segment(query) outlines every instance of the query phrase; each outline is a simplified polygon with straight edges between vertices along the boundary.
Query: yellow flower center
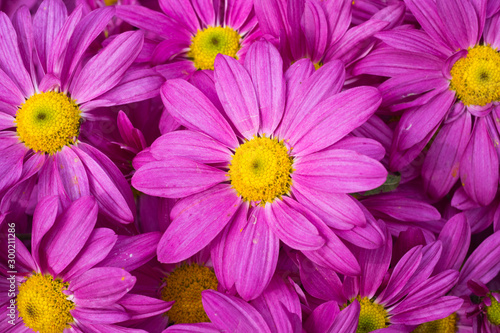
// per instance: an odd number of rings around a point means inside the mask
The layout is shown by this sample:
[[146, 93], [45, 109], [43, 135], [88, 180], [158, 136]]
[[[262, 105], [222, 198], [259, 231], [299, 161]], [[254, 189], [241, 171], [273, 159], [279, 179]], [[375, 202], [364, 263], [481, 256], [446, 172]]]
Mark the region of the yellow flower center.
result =
[[265, 137], [255, 137], [241, 145], [237, 148], [233, 156], [229, 170], [229, 175], [232, 186], [243, 199], [247, 201], [259, 203], [263, 205], [267, 202], [272, 202], [276, 199], [288, 193], [292, 182], [291, 178], [293, 159], [289, 154], [288, 150], [284, 143], [274, 138], [269, 138]]
[[475, 47], [469, 48], [467, 56], [456, 61], [451, 70], [452, 79], [450, 88], [456, 91], [457, 97], [466, 105], [474, 105], [483, 106], [489, 103], [500, 100], [500, 54], [494, 49], [489, 46], [483, 45], [476, 45]]
[[174, 305], [167, 313], [170, 321], [176, 324], [185, 323], [192, 323], [209, 322], [209, 319], [205, 312], [202, 302], [201, 292], [208, 289], [217, 290], [218, 282], [214, 272], [210, 268], [196, 264], [184, 265], [178, 267], [164, 279], [165, 285], [161, 291], [161, 298], [165, 301], [175, 301]]
[[314, 63], [315, 70], [317, 70], [323, 66], [323, 62], [321, 61]]
[[500, 305], [498, 301], [492, 296], [489, 296], [491, 300], [491, 306], [486, 306], [487, 317], [490, 322], [495, 325], [500, 325]]
[[445, 318], [425, 323], [418, 326], [412, 333], [455, 333], [457, 330], [457, 315], [458, 314], [454, 313], [449, 316]]
[[52, 154], [61, 150], [65, 145], [74, 144], [79, 134], [81, 115], [76, 101], [61, 93], [53, 91], [34, 94], [21, 105], [17, 112], [15, 121], [17, 128], [17, 133], [20, 139], [27, 147], [37, 151]]
[[104, 4], [107, 6], [110, 6], [115, 4], [119, 1], [117, 0], [104, 0]]
[[[367, 297], [363, 297], [357, 296], [356, 298], [360, 304], [360, 311], [358, 323], [357, 333], [367, 333], [379, 329], [388, 327], [389, 323], [388, 314], [383, 306], [374, 302]], [[349, 303], [352, 303], [352, 299]]]
[[240, 36], [236, 31], [229, 27], [210, 27], [202, 30], [198, 30], [195, 36], [192, 37], [192, 41], [188, 55], [193, 59], [195, 67], [199, 69], [214, 69], [214, 62], [218, 53], [223, 54], [238, 59], [237, 54], [241, 46], [240, 43]]
[[69, 283], [65, 283], [60, 279], [55, 279], [50, 275], [44, 275], [37, 273], [32, 275], [19, 286], [19, 293], [17, 297], [17, 305], [19, 313], [19, 317], [22, 318], [25, 325], [34, 331], [42, 333], [56, 333], [63, 332], [65, 328], [70, 328], [69, 323], [74, 321], [70, 311], [75, 308], [74, 303], [66, 298], [69, 297], [61, 291], [68, 289]]

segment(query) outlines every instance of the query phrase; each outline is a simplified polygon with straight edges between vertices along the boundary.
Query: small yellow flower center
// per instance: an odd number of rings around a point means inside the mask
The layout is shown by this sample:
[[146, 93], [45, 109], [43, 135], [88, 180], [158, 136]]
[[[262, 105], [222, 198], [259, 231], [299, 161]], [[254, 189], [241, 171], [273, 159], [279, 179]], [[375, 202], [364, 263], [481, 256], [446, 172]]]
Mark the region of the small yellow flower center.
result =
[[280, 198], [289, 192], [292, 182], [291, 178], [293, 159], [289, 154], [288, 150], [282, 141], [274, 138], [270, 138], [265, 137], [255, 137], [239, 146], [236, 150], [233, 156], [229, 170], [229, 175], [232, 186], [245, 201], [255, 202], [263, 205], [267, 202], [273, 202], [276, 198]]
[[494, 49], [486, 45], [476, 45], [475, 47], [469, 48], [467, 56], [456, 61], [451, 70], [451, 78], [450, 88], [456, 91], [457, 97], [466, 105], [474, 105], [483, 106], [489, 103], [500, 100], [500, 54]]
[[321, 61], [314, 63], [315, 70], [317, 70], [323, 66], [323, 62]]
[[237, 54], [241, 46], [240, 43], [240, 36], [236, 31], [229, 27], [210, 27], [198, 31], [195, 36], [192, 37], [192, 41], [188, 55], [193, 61], [196, 68], [201, 69], [214, 69], [214, 62], [218, 53], [223, 54], [238, 59]]
[[196, 264], [184, 265], [178, 267], [164, 279], [165, 285], [161, 291], [161, 298], [165, 301], [175, 301], [174, 305], [167, 313], [170, 321], [176, 324], [185, 323], [192, 323], [209, 322], [209, 319], [205, 312], [202, 302], [201, 292], [208, 289], [217, 290], [218, 282], [214, 272], [210, 268]]
[[107, 6], [115, 5], [118, 1], [119, 0], [104, 0], [104, 4]]
[[455, 333], [457, 330], [457, 315], [458, 314], [454, 313], [449, 316], [445, 318], [425, 323], [418, 326], [412, 333]]
[[80, 124], [80, 111], [76, 102], [67, 96], [61, 93], [53, 91], [34, 94], [21, 105], [17, 112], [15, 121], [19, 138], [28, 148], [49, 154], [53, 154], [61, 150], [65, 145], [74, 144], [79, 134]]
[[491, 300], [491, 306], [487, 306], [486, 309], [487, 317], [490, 322], [495, 325], [500, 325], [500, 305], [498, 301], [492, 296], [489, 296]]
[[17, 306], [19, 313], [19, 317], [22, 318], [25, 325], [34, 331], [42, 333], [58, 333], [63, 332], [65, 328], [70, 328], [69, 323], [74, 321], [70, 311], [75, 308], [74, 303], [66, 298], [69, 297], [61, 291], [68, 289], [69, 283], [65, 283], [60, 279], [55, 279], [50, 275], [44, 275], [37, 273], [32, 275], [19, 286], [19, 293], [17, 297]]
[[[367, 333], [379, 329], [388, 327], [389, 323], [388, 314], [383, 306], [374, 302], [367, 297], [363, 297], [357, 296], [356, 298], [360, 304], [360, 311], [358, 323], [357, 333]], [[349, 303], [352, 303], [352, 299]]]

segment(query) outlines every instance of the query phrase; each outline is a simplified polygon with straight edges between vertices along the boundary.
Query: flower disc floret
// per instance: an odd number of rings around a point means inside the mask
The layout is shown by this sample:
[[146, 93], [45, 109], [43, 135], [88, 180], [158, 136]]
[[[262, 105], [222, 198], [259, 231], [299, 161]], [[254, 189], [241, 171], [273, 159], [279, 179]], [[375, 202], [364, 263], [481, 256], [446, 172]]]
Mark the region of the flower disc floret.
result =
[[15, 121], [19, 138], [27, 147], [36, 151], [51, 154], [61, 150], [66, 145], [74, 144], [79, 134], [81, 117], [79, 108], [75, 101], [62, 93], [53, 91], [49, 91], [35, 94], [25, 101], [19, 108], [17, 112]]
[[[362, 297], [358, 296], [354, 299], [357, 299], [360, 305], [360, 311], [358, 323], [358, 327], [355, 333], [367, 333], [379, 329], [388, 327], [389, 323], [388, 317], [388, 313], [382, 305], [376, 303], [367, 297]], [[353, 299], [349, 303], [351, 303], [355, 300]]]
[[293, 169], [293, 159], [283, 141], [273, 138], [264, 137], [255, 137], [239, 146], [236, 150], [233, 156], [229, 170], [229, 175], [232, 186], [245, 201], [255, 202], [263, 205], [267, 202], [272, 202], [277, 198], [289, 193], [292, 181], [291, 176]]
[[449, 316], [445, 318], [425, 323], [418, 326], [412, 333], [432, 333], [436, 332], [443, 333], [455, 333], [457, 330], [457, 315], [458, 314], [454, 313]]
[[210, 322], [203, 307], [201, 293], [203, 291], [209, 289], [217, 290], [218, 282], [214, 272], [210, 268], [196, 264], [183, 265], [175, 269], [164, 280], [165, 285], [161, 291], [161, 298], [165, 301], [175, 301], [174, 305], [167, 313], [170, 321], [176, 324], [187, 323], [191, 323]]
[[241, 37], [236, 31], [229, 27], [210, 27], [202, 30], [198, 30], [195, 36], [192, 37], [192, 41], [188, 55], [193, 61], [196, 68], [201, 69], [214, 69], [214, 62], [218, 53], [223, 54], [238, 59], [237, 53], [241, 47], [240, 42]]
[[55, 279], [50, 275], [43, 275], [38, 273], [32, 275], [19, 286], [19, 293], [17, 297], [17, 307], [19, 312], [19, 316], [23, 321], [26, 326], [37, 332], [44, 333], [58, 333], [63, 332], [65, 328], [70, 328], [69, 323], [74, 321], [70, 311], [76, 307], [62, 291], [67, 289], [69, 284], [64, 282], [60, 279]]
[[500, 53], [489, 46], [485, 45], [477, 45], [468, 50], [467, 56], [456, 61], [451, 70], [451, 78], [450, 88], [456, 91], [457, 97], [466, 105], [474, 105], [483, 106], [489, 103], [500, 100]]
[[493, 296], [489, 296], [491, 301], [491, 306], [487, 306], [486, 309], [487, 317], [490, 322], [495, 325], [500, 325], [500, 303]]

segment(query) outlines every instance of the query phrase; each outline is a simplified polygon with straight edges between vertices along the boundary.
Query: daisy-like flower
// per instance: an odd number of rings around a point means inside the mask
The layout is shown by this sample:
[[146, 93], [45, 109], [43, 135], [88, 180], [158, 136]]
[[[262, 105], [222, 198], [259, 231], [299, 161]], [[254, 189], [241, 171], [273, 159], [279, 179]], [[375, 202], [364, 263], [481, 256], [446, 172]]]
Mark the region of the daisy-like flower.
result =
[[[160, 262], [173, 263], [186, 259], [212, 242], [212, 261], [219, 281], [227, 291], [235, 287], [243, 299], [252, 299], [258, 296], [270, 280], [276, 267], [280, 241], [300, 251], [317, 263], [348, 275], [359, 275], [359, 267], [353, 255], [329, 227], [312, 210], [330, 218], [328, 223], [347, 232], [356, 227], [363, 227], [368, 224], [359, 205], [347, 193], [372, 189], [384, 183], [388, 173], [379, 162], [356, 151], [355, 141], [341, 142], [342, 138], [372, 115], [381, 100], [376, 88], [360, 87], [339, 93], [344, 83], [344, 67], [339, 61], [327, 64], [315, 71], [311, 61], [296, 63], [283, 77], [281, 57], [276, 49], [265, 40], [253, 44], [245, 60], [245, 67], [231, 57], [219, 55], [215, 63], [215, 94], [206, 95], [185, 80], [177, 79], [167, 81], [160, 91], [167, 111], [186, 129], [165, 134], [153, 143], [146, 157], [142, 155], [131, 185], [146, 194], [170, 198], [181, 198], [171, 211], [172, 222], [159, 243], [158, 256]], [[338, 212], [352, 209], [352, 220]], [[219, 110], [212, 101], [222, 104], [223, 110]], [[329, 215], [335, 213], [343, 218]]]
[[[5, 267], [2, 260], [1, 272], [15, 280], [16, 297], [15, 302], [17, 312], [11, 324], [3, 323], [2, 331], [8, 327], [13, 327], [15, 332], [110, 332], [130, 330], [115, 325], [126, 321], [149, 317], [167, 311], [172, 304], [148, 297], [129, 293], [137, 279], [121, 267], [132, 269], [143, 264], [154, 256], [154, 246], [160, 236], [153, 234], [139, 235], [140, 239], [133, 238], [121, 239], [109, 228], [95, 228], [98, 212], [98, 207], [94, 198], [87, 196], [75, 200], [62, 213], [58, 214], [59, 199], [55, 196], [48, 196], [41, 200], [35, 210], [33, 220], [33, 232], [31, 242], [31, 254], [19, 239], [15, 242], [16, 256], [15, 262]], [[7, 306], [7, 291], [3, 290], [1, 303]]]
[[222, 1], [212, 2], [161, 0], [159, 4], [165, 15], [141, 6], [117, 6], [117, 16], [136, 27], [143, 29], [149, 33], [147, 46], [150, 50], [149, 57], [144, 59], [155, 65], [162, 64], [155, 68], [167, 78], [181, 77], [186, 76], [199, 69], [204, 70], [213, 70], [216, 54], [224, 54], [243, 61], [248, 48], [255, 39], [261, 36], [260, 30], [257, 29], [257, 21], [253, 12], [253, 0]]
[[[463, 302], [462, 298], [445, 295], [454, 286], [458, 278], [458, 271], [451, 269], [442, 270], [438, 274], [432, 275], [434, 269], [440, 265], [446, 268], [446, 262], [441, 255], [443, 248], [441, 241], [433, 242], [425, 246], [419, 245], [410, 249], [389, 269], [393, 254], [392, 241], [389, 236], [385, 246], [375, 250], [356, 249], [356, 253], [363, 273], [358, 277], [344, 277], [343, 283], [338, 276], [324, 269], [317, 269], [313, 263], [308, 263], [306, 258], [300, 259], [301, 281], [308, 281], [304, 285], [306, 290], [315, 297], [330, 301], [328, 307], [341, 305], [341, 309], [357, 300], [360, 304], [360, 308], [356, 332], [361, 333], [374, 331], [381, 332], [411, 332], [417, 325], [449, 316], [459, 309]], [[326, 322], [314, 324], [328, 327], [333, 324], [334, 319], [316, 315], [320, 319]], [[452, 254], [447, 254], [446, 259], [451, 258]]]
[[263, 34], [270, 34], [280, 40], [280, 49], [286, 68], [292, 63], [302, 58], [309, 58], [317, 68], [323, 64], [338, 58], [347, 66], [366, 54], [373, 46], [374, 42], [370, 38], [376, 33], [401, 21], [405, 6], [401, 3], [394, 3], [365, 21], [357, 27], [350, 27], [352, 7], [351, 1], [346, 0], [336, 1], [321, 1], [315, 0], [299, 1], [255, 0], [255, 10], [259, 23], [259, 27]]
[[131, 223], [134, 218], [134, 206], [132, 193], [125, 179], [116, 166], [103, 154], [92, 146], [80, 141], [80, 137], [86, 137], [85, 123], [99, 122], [99, 113], [92, 112], [98, 107], [129, 103], [154, 96], [163, 81], [161, 77], [147, 69], [127, 70], [142, 49], [143, 41], [143, 32], [128, 32], [118, 35], [96, 55], [86, 54], [86, 50], [105, 27], [114, 14], [114, 9], [110, 7], [98, 9], [82, 17], [82, 8], [78, 7], [68, 16], [64, 4], [59, 0], [45, 0], [32, 19], [27, 7], [21, 7], [11, 21], [4, 13], [0, 13], [0, 30], [3, 36], [0, 40], [0, 152], [4, 157], [0, 163], [1, 217], [16, 209], [26, 210], [26, 204], [19, 203], [20, 198], [27, 202], [37, 184], [37, 198], [57, 194], [64, 205], [82, 196], [93, 195], [99, 204], [101, 214], [111, 220], [121, 223]]
[[248, 303], [237, 297], [221, 293], [214, 290], [206, 290], [201, 293], [201, 299], [206, 316], [211, 322], [173, 325], [162, 332], [165, 333], [204, 332], [210, 333], [223, 332], [256, 332], [269, 333], [273, 332], [286, 333], [302, 333], [302, 318], [301, 307], [298, 296], [292, 285], [293, 282], [286, 282], [279, 276], [275, 274], [268, 286], [258, 298]]
[[400, 170], [414, 160], [432, 139], [432, 143], [425, 158], [421, 172], [425, 189], [436, 200], [446, 195], [459, 178], [467, 194], [476, 202], [484, 206], [493, 200], [497, 192], [499, 176], [499, 169], [497, 148], [500, 136], [498, 129], [500, 90], [500, 54], [498, 50], [500, 43], [500, 14], [489, 10], [496, 1], [488, 1], [452, 0], [404, 0], [421, 26], [421, 30], [406, 27], [378, 33], [376, 37], [384, 41], [383, 45], [358, 63], [353, 72], [357, 74], [373, 74], [391, 78], [379, 86], [383, 96], [383, 106], [393, 111], [405, 110], [396, 128], [389, 167], [393, 170]]

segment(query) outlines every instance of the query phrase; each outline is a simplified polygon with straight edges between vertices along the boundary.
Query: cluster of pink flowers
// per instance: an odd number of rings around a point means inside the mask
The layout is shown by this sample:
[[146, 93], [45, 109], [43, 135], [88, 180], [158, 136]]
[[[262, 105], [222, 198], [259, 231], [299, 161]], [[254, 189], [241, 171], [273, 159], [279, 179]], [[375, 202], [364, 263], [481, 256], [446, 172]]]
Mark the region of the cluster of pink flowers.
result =
[[381, 332], [500, 333], [500, 12], [500, 0], [0, 0], [0, 332], [79, 333], [179, 333], [183, 332], [342, 333]]

